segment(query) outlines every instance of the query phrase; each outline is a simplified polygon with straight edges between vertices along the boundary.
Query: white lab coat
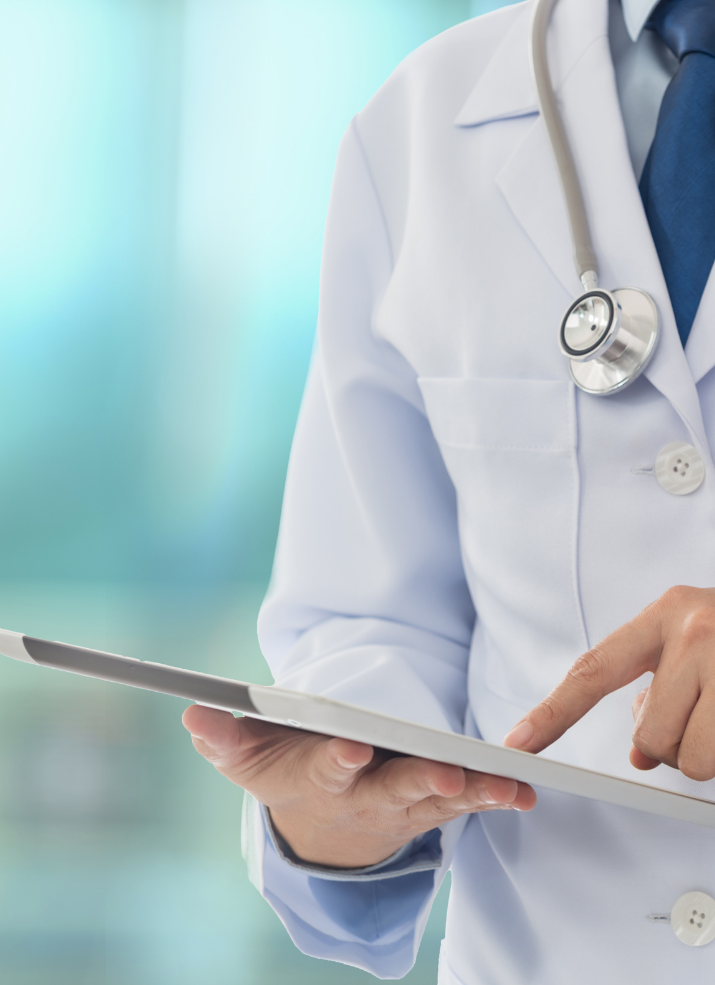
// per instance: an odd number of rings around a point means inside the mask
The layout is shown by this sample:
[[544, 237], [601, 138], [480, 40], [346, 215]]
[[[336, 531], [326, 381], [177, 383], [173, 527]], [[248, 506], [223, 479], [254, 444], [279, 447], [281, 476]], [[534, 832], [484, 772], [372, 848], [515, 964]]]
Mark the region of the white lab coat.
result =
[[[684, 354], [628, 154], [608, 45], [606, 0], [558, 0], [549, 37], [552, 72], [579, 173], [604, 287], [641, 287], [656, 300], [662, 319], [662, 341], [644, 377], [620, 395], [596, 399], [575, 389], [556, 341], [561, 314], [579, 290], [562, 193], [530, 80], [527, 42], [530, 2], [460, 25], [421, 48], [404, 63], [352, 124], [341, 146], [328, 221], [320, 303], [319, 342], [291, 458], [274, 582], [259, 625], [262, 644], [279, 682], [499, 742], [520, 716], [548, 693], [578, 655], [675, 584], [715, 586], [715, 475], [708, 439], [715, 426], [715, 286], [710, 278]], [[680, 894], [697, 889], [715, 894], [715, 832], [542, 790], [533, 814], [494, 812], [446, 826], [441, 876], [453, 864], [453, 886], [439, 985], [711, 984], [715, 975], [715, 945], [687, 948], [652, 914], [667, 914]], [[303, 878], [275, 859], [263, 865], [262, 828], [250, 828], [255, 878], [303, 949], [393, 975], [407, 971], [431, 901], [408, 933], [410, 945], [395, 965], [396, 938], [362, 942], [334, 925], [306, 886], [300, 914], [285, 903], [288, 881]], [[584, 766], [715, 798], [715, 783], [700, 785], [665, 767], [638, 775], [628, 764], [632, 700], [642, 681], [606, 699], [552, 748], [550, 755]], [[689, 496], [668, 495], [651, 472], [660, 448], [678, 439], [693, 443], [706, 463], [706, 482]]]

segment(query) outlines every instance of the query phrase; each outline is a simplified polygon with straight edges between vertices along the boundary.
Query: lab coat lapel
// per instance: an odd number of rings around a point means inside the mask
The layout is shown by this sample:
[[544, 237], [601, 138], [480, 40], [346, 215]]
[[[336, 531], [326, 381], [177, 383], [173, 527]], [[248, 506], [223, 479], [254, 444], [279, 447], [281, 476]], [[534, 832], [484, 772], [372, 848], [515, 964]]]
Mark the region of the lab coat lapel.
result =
[[[579, 281], [575, 271], [567, 215], [556, 169], [546, 133], [538, 117], [538, 108], [529, 66], [529, 31], [532, 4], [526, 6], [499, 46], [454, 122], [459, 127], [470, 127], [487, 125], [495, 121], [523, 117], [534, 117], [527, 134], [496, 177], [497, 184], [520, 224], [564, 288], [567, 298], [578, 292]], [[552, 74], [557, 84], [563, 73], [563, 63], [573, 62], [573, 57], [566, 56], [557, 62], [551, 58]], [[549, 36], [550, 49], [554, 48], [554, 37]]]
[[[581, 182], [602, 284], [606, 287], [634, 286], [648, 292], [655, 300], [661, 316], [661, 340], [645, 376], [672, 402], [695, 442], [705, 451], [707, 446], [695, 384], [679, 338], [668, 294], [630, 161], [608, 42], [608, 3], [604, 0], [562, 0], [556, 5], [549, 34], [549, 56], [551, 73]], [[541, 118], [536, 115], [532, 127], [495, 179], [513, 213], [567, 293], [564, 305], [582, 289], [575, 271], [566, 209], [553, 156]], [[454, 122], [460, 126], [484, 125], [493, 120], [536, 113], [528, 59], [528, 34], [531, 5], [527, 6], [494, 56]]]
[[715, 366], [715, 266], [707, 282], [685, 349], [686, 357], [696, 384]]

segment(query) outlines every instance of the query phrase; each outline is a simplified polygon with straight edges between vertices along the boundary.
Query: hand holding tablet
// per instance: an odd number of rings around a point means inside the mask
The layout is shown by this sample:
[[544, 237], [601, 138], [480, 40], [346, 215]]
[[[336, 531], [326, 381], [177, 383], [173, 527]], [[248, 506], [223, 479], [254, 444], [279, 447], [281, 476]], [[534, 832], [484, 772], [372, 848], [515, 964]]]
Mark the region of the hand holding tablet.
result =
[[[321, 697], [272, 687], [259, 686], [64, 644], [27, 637], [15, 632], [0, 630], [0, 653], [23, 661], [178, 696], [218, 710], [234, 711], [293, 729], [348, 740], [353, 746], [325, 745], [326, 763], [348, 749], [357, 752], [356, 743], [474, 772], [550, 789], [715, 828], [715, 803], [710, 801], [575, 767], [518, 750], [439, 730]], [[527, 809], [532, 805], [520, 787], [511, 804]], [[506, 795], [501, 789], [491, 789], [492, 780], [473, 780], [477, 788], [486, 781], [486, 789], [498, 799]], [[448, 781], [444, 791], [433, 796], [462, 796]], [[423, 776], [416, 767], [418, 776], [410, 781], [431, 783], [438, 775]], [[464, 782], [468, 798], [483, 796]], [[359, 756], [351, 761], [363, 768]], [[392, 765], [386, 772], [402, 769]], [[188, 719], [189, 727], [200, 724]], [[459, 775], [449, 771], [443, 777]], [[209, 735], [201, 736], [211, 745]]]
[[339, 868], [356, 868], [379, 863], [419, 835], [465, 813], [499, 809], [529, 810], [537, 801], [533, 789], [524, 783], [422, 758], [392, 755], [368, 744], [306, 732], [248, 718], [236, 719], [228, 713], [193, 705], [184, 712], [184, 724], [192, 734], [195, 748], [227, 778], [245, 789], [270, 809], [272, 822], [295, 854], [305, 862]]

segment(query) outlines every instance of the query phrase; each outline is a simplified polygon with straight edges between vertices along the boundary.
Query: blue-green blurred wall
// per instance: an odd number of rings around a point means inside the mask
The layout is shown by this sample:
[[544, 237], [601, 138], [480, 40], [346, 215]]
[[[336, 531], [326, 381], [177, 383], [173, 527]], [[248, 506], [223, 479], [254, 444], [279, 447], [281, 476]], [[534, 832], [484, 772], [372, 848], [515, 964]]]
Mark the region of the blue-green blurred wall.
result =
[[[464, 0], [0, 0], [0, 627], [257, 682], [271, 681], [256, 642], [255, 619], [271, 564], [289, 445], [311, 349], [316, 314], [321, 240], [336, 150], [348, 122], [410, 49], [472, 14], [499, 4]], [[17, 985], [369, 985], [366, 973], [299, 955], [273, 912], [250, 885], [239, 855], [241, 793], [195, 754], [180, 719], [183, 703], [177, 699], [40, 669], [0, 657], [0, 984]], [[409, 985], [434, 985], [447, 893], [440, 890]]]
[[431, 36], [493, 3], [473, 5], [466, 0], [1, 0], [0, 9], [0, 578], [132, 581], [264, 580], [271, 564], [285, 465], [315, 324], [321, 238], [337, 144], [347, 124], [404, 55]]

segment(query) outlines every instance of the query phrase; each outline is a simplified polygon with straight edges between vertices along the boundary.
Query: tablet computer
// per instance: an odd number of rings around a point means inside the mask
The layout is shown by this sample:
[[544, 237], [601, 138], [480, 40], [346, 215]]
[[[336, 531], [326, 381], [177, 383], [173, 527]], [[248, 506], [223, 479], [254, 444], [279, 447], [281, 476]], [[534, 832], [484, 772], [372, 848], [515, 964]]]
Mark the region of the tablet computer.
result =
[[715, 828], [715, 802], [592, 771], [454, 733], [447, 732], [319, 696], [268, 686], [256, 685], [52, 641], [39, 639], [0, 629], [0, 653], [25, 662], [177, 696], [210, 707], [235, 712], [306, 731], [355, 740], [398, 753], [445, 762], [473, 770], [505, 776], [537, 786], [692, 823]]

